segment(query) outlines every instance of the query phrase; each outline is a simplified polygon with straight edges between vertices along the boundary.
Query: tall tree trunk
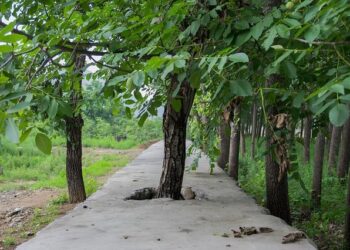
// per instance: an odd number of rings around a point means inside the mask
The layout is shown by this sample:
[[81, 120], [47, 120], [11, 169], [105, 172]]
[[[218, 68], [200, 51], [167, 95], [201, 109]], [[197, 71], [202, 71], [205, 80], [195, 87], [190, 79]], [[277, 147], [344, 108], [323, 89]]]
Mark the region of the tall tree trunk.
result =
[[303, 137], [304, 125], [303, 127], [304, 124], [302, 119], [300, 126], [300, 138], [304, 138]]
[[350, 119], [348, 119], [348, 120], [345, 124], [342, 130], [341, 139], [340, 151], [338, 165], [338, 169], [337, 174], [339, 178], [345, 178], [346, 174], [348, 171], [349, 164], [350, 160], [350, 153], [349, 155], [350, 147]]
[[336, 167], [337, 160], [339, 147], [341, 135], [341, 132], [342, 128], [333, 126], [332, 131], [330, 143], [329, 154], [328, 161], [328, 165], [329, 169], [328, 169], [330, 174], [333, 173]]
[[309, 163], [310, 161], [310, 145], [311, 141], [312, 123], [312, 117], [313, 116], [309, 115], [305, 118], [304, 123], [304, 163]]
[[[282, 165], [280, 166], [276, 159], [275, 150], [277, 147], [278, 140], [276, 140], [275, 136], [278, 129], [272, 124], [266, 124], [266, 149], [267, 151], [265, 159], [266, 181], [266, 206], [270, 211], [272, 215], [279, 217], [284, 220], [289, 224], [291, 224], [290, 208], [289, 205], [288, 191], [287, 170], [281, 176], [280, 169], [284, 169]], [[283, 81], [279, 75], [271, 75], [269, 79], [267, 80], [266, 84], [267, 88], [276, 83], [280, 83]], [[275, 117], [278, 113], [278, 105], [275, 104], [268, 108], [268, 115], [269, 119]]]
[[240, 140], [241, 154], [244, 156], [246, 152], [246, 147], [245, 136], [244, 131], [241, 130], [240, 133]]
[[238, 180], [239, 159], [240, 138], [240, 105], [236, 104], [234, 108], [233, 123], [232, 121], [231, 136], [230, 150], [229, 163], [229, 176], [233, 177], [234, 180]]
[[316, 141], [315, 145], [314, 162], [313, 174], [312, 193], [311, 191], [312, 197], [312, 208], [315, 209], [319, 209], [321, 204], [321, 196], [322, 178], [322, 174], [324, 158], [325, 144], [325, 137], [322, 131], [319, 131]]
[[76, 76], [79, 82], [77, 91], [76, 86], [78, 85], [72, 86], [72, 91], [70, 101], [74, 109], [74, 113], [72, 117], [65, 117], [67, 139], [66, 146], [67, 146], [66, 153], [66, 175], [68, 187], [69, 199], [70, 203], [75, 203], [84, 201], [86, 199], [86, 195], [83, 178], [82, 171], [82, 134], [83, 120], [79, 108], [79, 106], [82, 100], [82, 95], [81, 91], [82, 87], [82, 78], [83, 70], [85, 63], [85, 55], [79, 55], [76, 57], [75, 66]]
[[252, 120], [252, 127], [251, 144], [251, 158], [254, 158], [255, 154], [256, 135], [257, 119], [257, 105], [255, 99], [253, 103]]
[[220, 140], [220, 155], [219, 155], [217, 163], [218, 163], [218, 166], [224, 170], [228, 166], [230, 147], [230, 138], [231, 130], [229, 122], [229, 119], [227, 122], [223, 116], [220, 122], [219, 132]]
[[177, 200], [181, 198], [181, 190], [185, 165], [186, 151], [186, 132], [188, 117], [192, 107], [195, 94], [195, 90], [191, 87], [189, 82], [185, 81], [181, 83], [181, 87], [176, 98], [181, 104], [181, 107], [178, 113], [173, 107], [171, 95], [179, 84], [180, 84], [174, 75], [171, 79], [171, 85], [168, 93], [169, 99], [166, 105], [163, 116], [164, 146], [164, 152], [163, 167], [157, 194], [157, 198], [171, 198]]

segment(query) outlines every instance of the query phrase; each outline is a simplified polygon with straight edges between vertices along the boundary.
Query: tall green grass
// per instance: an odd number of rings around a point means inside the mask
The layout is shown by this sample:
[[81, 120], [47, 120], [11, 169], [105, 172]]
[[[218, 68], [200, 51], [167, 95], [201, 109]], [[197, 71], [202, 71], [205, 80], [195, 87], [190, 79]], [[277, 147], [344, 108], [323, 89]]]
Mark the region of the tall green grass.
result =
[[[289, 196], [292, 216], [294, 225], [306, 233], [310, 237], [316, 240], [319, 245], [328, 247], [327, 249], [341, 249], [342, 235], [341, 231], [344, 221], [346, 208], [345, 204], [346, 196], [346, 184], [340, 181], [337, 177], [328, 174], [327, 160], [325, 158], [322, 185], [322, 197], [320, 210], [314, 211], [310, 211], [311, 199], [311, 192], [313, 169], [313, 151], [314, 143], [311, 143], [311, 151], [310, 164], [304, 164], [302, 159], [303, 153], [303, 145], [297, 144], [298, 168], [302, 181], [305, 185], [308, 192], [305, 192], [301, 186], [300, 181], [289, 176], [288, 180], [289, 186]], [[265, 153], [264, 142], [260, 140], [255, 158], [253, 160], [250, 156], [250, 138], [247, 138], [247, 152], [245, 156], [241, 156], [239, 175], [239, 183], [243, 190], [255, 197], [259, 204], [264, 205], [266, 200], [265, 181]], [[338, 232], [329, 233], [332, 226], [336, 227]]]

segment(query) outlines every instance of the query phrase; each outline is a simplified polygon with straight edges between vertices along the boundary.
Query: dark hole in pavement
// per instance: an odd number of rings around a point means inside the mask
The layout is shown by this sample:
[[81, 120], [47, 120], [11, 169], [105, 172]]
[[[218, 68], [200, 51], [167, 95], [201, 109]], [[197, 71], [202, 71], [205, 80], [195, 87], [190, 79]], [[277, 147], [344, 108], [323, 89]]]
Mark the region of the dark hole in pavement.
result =
[[[153, 187], [148, 187], [144, 188], [138, 189], [123, 199], [126, 200], [148, 200], [153, 199], [155, 198], [157, 193], [157, 189]], [[189, 200], [196, 199], [200, 200], [203, 199], [207, 199], [205, 195], [201, 191], [200, 195], [197, 195], [195, 191], [193, 191], [191, 187], [183, 187], [181, 191], [181, 193], [183, 200]]]

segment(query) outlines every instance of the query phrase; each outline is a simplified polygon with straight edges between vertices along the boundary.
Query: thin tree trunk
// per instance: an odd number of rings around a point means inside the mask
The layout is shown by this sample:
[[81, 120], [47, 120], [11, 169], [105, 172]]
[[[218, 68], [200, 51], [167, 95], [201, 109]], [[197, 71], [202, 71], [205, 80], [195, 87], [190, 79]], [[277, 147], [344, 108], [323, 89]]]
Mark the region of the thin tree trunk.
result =
[[257, 119], [257, 107], [255, 99], [253, 103], [252, 120], [252, 125], [251, 146], [251, 158], [254, 158], [255, 154], [256, 135]]
[[231, 130], [230, 125], [228, 120], [227, 122], [223, 116], [220, 123], [219, 131], [220, 141], [220, 155], [219, 155], [217, 163], [218, 163], [218, 166], [224, 170], [228, 166], [230, 147], [230, 138]]
[[333, 126], [331, 137], [329, 152], [328, 163], [329, 170], [328, 168], [330, 174], [334, 172], [335, 171], [338, 155], [339, 146], [341, 137], [341, 132], [342, 128]]
[[246, 153], [246, 147], [245, 136], [244, 131], [241, 130], [240, 133], [240, 138], [241, 154], [244, 156]]
[[229, 163], [229, 176], [233, 177], [234, 180], [238, 180], [239, 159], [240, 138], [240, 109], [239, 104], [234, 107], [233, 123], [232, 121], [231, 136], [230, 150]]
[[310, 161], [310, 146], [311, 140], [312, 122], [312, 117], [313, 116], [309, 115], [305, 118], [304, 123], [304, 163], [309, 163]]
[[[181, 102], [181, 107], [178, 113], [174, 108], [171, 99], [167, 102], [163, 116], [164, 146], [164, 152], [163, 167], [157, 194], [157, 198], [171, 198], [177, 200], [181, 198], [181, 190], [185, 165], [186, 151], [186, 132], [188, 117], [192, 107], [195, 94], [195, 89], [193, 89], [188, 81], [184, 81], [181, 85], [181, 89], [176, 99]], [[179, 83], [174, 75], [171, 80], [171, 85], [168, 97], [174, 92]]]
[[315, 147], [314, 160], [313, 176], [312, 191], [312, 208], [315, 209], [319, 209], [321, 204], [321, 198], [322, 178], [322, 174], [324, 158], [325, 142], [325, 137], [322, 131], [320, 131], [317, 136]]
[[[276, 158], [274, 150], [277, 146], [275, 138], [275, 132], [277, 132], [277, 128], [267, 123], [266, 128], [266, 149], [267, 151], [265, 159], [266, 181], [266, 206], [270, 211], [272, 215], [279, 217], [284, 220], [289, 224], [291, 224], [290, 208], [289, 205], [288, 190], [287, 171], [280, 177], [280, 168], [282, 168], [276, 160]], [[269, 87], [274, 84], [283, 81], [279, 75], [271, 75], [267, 82], [266, 81], [266, 86]], [[278, 114], [277, 110], [278, 106], [274, 105], [268, 108], [268, 118], [273, 117]]]
[[[66, 127], [67, 140], [66, 161], [66, 174], [69, 197], [70, 203], [75, 203], [84, 201], [86, 199], [86, 195], [83, 178], [82, 171], [82, 134], [83, 120], [81, 114], [79, 110], [73, 110], [75, 111], [72, 117], [65, 117]], [[80, 102], [82, 101], [82, 95], [81, 91], [82, 85], [82, 79], [79, 80], [79, 90], [75, 90], [76, 86], [72, 86], [72, 92], [70, 100], [73, 107], [73, 109], [79, 109]], [[82, 70], [85, 64], [85, 55], [78, 55], [75, 62], [75, 69], [77, 72], [79, 78], [83, 77], [82, 76]]]
[[340, 151], [338, 165], [338, 169], [337, 174], [339, 178], [345, 178], [346, 174], [348, 171], [350, 156], [349, 152], [350, 150], [350, 119], [348, 119], [348, 120], [345, 124], [342, 130], [341, 139]]
[[303, 138], [304, 126], [302, 125], [304, 125], [303, 121], [301, 121], [300, 130], [300, 138]]

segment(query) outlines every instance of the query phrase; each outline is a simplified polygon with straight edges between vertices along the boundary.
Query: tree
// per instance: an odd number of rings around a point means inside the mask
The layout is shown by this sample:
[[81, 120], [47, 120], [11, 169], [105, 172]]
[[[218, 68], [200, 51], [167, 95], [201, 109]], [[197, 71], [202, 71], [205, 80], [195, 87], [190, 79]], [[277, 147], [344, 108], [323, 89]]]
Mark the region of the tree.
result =
[[328, 169], [329, 173], [331, 173], [335, 171], [338, 155], [339, 146], [341, 139], [341, 127], [332, 126], [332, 131], [331, 135], [329, 151], [328, 164]]
[[304, 120], [304, 127], [303, 125], [304, 131], [304, 163], [309, 163], [310, 159], [310, 145], [311, 141], [312, 125], [312, 116], [308, 114]]
[[233, 112], [232, 118], [232, 122], [230, 144], [229, 168], [229, 176], [233, 177], [233, 179], [237, 181], [238, 179], [239, 162], [240, 142], [241, 121], [240, 112], [240, 102], [241, 102], [240, 98], [237, 98], [231, 102], [232, 111], [230, 112]]
[[325, 137], [323, 131], [320, 130], [318, 133], [315, 146], [314, 161], [313, 175], [312, 190], [311, 195], [312, 193], [312, 208], [315, 209], [319, 209], [321, 205], [321, 201], [322, 179], [322, 174], [324, 157], [325, 143]]
[[74, 110], [74, 114], [70, 117], [69, 116], [65, 117], [66, 134], [67, 138], [66, 147], [67, 145], [66, 154], [66, 173], [69, 197], [70, 203], [75, 203], [84, 201], [86, 199], [86, 195], [83, 178], [82, 169], [82, 128], [84, 123], [79, 106], [82, 101], [82, 79], [83, 71], [85, 64], [85, 55], [78, 55], [75, 60], [74, 69], [75, 67], [75, 74], [71, 84], [71, 92], [70, 101]]
[[219, 128], [220, 148], [220, 154], [218, 160], [218, 166], [224, 170], [228, 165], [229, 161], [230, 145], [230, 140], [231, 130], [229, 122], [229, 120], [227, 121], [223, 115], [221, 119], [220, 125]]
[[342, 130], [341, 141], [339, 157], [338, 165], [337, 174], [339, 178], [345, 178], [346, 175], [348, 171], [350, 160], [349, 150], [350, 144], [350, 119], [348, 119], [348, 120], [345, 124]]

